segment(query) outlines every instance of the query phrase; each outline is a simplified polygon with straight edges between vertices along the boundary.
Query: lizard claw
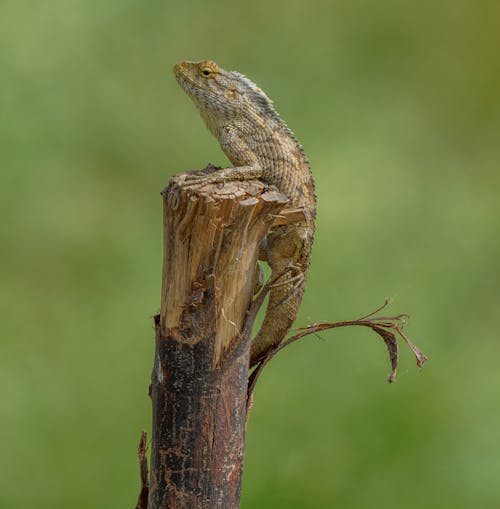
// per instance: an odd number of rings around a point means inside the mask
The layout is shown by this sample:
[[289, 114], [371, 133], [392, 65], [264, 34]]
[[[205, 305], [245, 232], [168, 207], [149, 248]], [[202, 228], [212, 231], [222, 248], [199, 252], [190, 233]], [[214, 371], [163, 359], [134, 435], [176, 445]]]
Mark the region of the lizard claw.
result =
[[199, 177], [199, 178], [188, 179], [184, 180], [183, 185], [183, 187], [190, 189], [195, 189], [203, 187], [206, 185], [211, 183], [209, 180], [203, 177]]

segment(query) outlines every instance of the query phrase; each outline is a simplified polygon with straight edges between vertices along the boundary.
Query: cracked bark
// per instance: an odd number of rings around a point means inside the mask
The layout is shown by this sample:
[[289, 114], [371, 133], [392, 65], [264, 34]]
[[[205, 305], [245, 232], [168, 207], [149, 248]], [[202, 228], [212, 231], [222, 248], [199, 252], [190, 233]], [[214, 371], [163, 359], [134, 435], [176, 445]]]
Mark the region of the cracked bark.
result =
[[255, 270], [260, 242], [271, 225], [286, 222], [286, 215], [279, 215], [287, 201], [285, 196], [257, 181], [231, 182], [223, 186], [211, 185], [196, 190], [185, 187], [182, 175], [174, 178], [162, 194], [164, 205], [164, 257], [160, 314], [155, 318], [156, 348], [151, 387], [153, 422], [148, 508], [239, 508], [244, 448], [249, 365], [250, 327], [245, 327], [245, 321], [255, 288]]

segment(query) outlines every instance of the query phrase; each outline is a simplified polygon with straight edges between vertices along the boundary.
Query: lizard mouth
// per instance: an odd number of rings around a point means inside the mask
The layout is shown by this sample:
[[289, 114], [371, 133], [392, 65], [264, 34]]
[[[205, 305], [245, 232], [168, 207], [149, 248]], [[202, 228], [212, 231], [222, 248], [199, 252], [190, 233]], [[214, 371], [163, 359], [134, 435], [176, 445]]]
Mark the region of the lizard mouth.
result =
[[198, 83], [192, 78], [186, 70], [186, 62], [179, 62], [174, 65], [173, 69], [174, 75], [178, 83], [185, 89], [189, 86], [196, 88], [200, 88]]
[[173, 70], [175, 78], [178, 83], [182, 85], [183, 83], [184, 82], [189, 80], [187, 75], [185, 71], [182, 68], [182, 63], [178, 63], [174, 65]]
[[178, 62], [173, 66], [173, 70], [174, 74], [177, 79], [185, 76], [185, 72], [183, 70], [184, 63], [182, 62]]

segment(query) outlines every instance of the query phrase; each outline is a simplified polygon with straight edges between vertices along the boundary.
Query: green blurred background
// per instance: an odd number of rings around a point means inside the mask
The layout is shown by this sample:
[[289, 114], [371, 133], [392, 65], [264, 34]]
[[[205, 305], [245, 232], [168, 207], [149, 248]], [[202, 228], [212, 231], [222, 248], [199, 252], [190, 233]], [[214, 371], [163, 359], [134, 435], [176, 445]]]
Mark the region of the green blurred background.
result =
[[248, 430], [242, 508], [500, 508], [500, 449], [499, 360], [500, 160], [500, 3], [493, 1], [420, 1], [380, 0], [209, 2], [49, 0], [40, 3], [3, 0], [0, 10], [1, 93], [0, 132], [0, 209], [1, 213], [0, 346], [0, 508], [132, 508], [139, 492], [136, 448], [141, 428], [151, 426], [147, 389], [153, 354], [152, 315], [158, 310], [161, 272], [161, 204], [159, 192], [174, 172], [228, 162], [172, 76], [171, 67], [177, 60], [212, 58], [225, 67], [245, 73], [266, 90], [307, 151], [317, 180], [318, 226], [308, 288], [297, 324], [354, 318], [375, 309], [388, 296], [395, 298], [389, 313], [411, 312], [408, 333], [431, 358], [422, 372], [404, 347], [397, 384], [387, 385], [388, 361], [383, 343], [369, 331], [356, 329], [326, 332], [287, 349], [268, 367], [259, 384]]

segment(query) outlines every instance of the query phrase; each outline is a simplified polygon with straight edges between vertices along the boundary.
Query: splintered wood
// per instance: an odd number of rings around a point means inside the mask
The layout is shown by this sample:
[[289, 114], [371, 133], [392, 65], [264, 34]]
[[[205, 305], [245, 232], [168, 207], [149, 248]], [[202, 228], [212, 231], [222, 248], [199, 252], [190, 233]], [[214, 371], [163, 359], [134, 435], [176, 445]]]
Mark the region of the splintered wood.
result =
[[[182, 334], [180, 340], [192, 343], [205, 339], [197, 319], [209, 319], [193, 312], [198, 302], [206, 292], [213, 294], [211, 319], [215, 320], [215, 345], [213, 363], [215, 367], [231, 343], [238, 340], [255, 285], [255, 270], [260, 242], [273, 223], [284, 224], [288, 212], [280, 213], [287, 201], [286, 197], [274, 190], [270, 190], [260, 181], [229, 182], [223, 186], [208, 185], [200, 189], [183, 188], [182, 175], [175, 178], [164, 192], [164, 253], [163, 280], [160, 320], [162, 332], [181, 327], [184, 332], [187, 327], [192, 334]], [[189, 317], [195, 320], [190, 324], [186, 322]]]

